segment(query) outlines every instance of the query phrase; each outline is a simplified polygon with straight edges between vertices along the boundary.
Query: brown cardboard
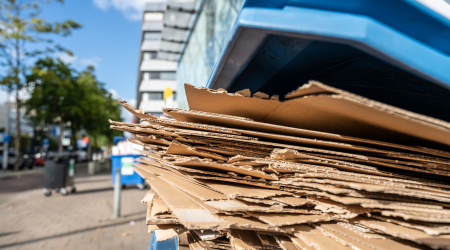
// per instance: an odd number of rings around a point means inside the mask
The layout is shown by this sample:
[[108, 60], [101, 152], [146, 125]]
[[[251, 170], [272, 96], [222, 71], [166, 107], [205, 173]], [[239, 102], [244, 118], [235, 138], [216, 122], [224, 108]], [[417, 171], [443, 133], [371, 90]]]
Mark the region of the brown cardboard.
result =
[[228, 159], [224, 157], [214, 153], [198, 150], [194, 148], [187, 146], [189, 145], [182, 144], [176, 141], [172, 141], [166, 153], [171, 154], [184, 155], [193, 156], [197, 156], [214, 159], [219, 160], [226, 160]]
[[[428, 141], [450, 145], [450, 124], [444, 121], [424, 116], [365, 98], [311, 80], [308, 84], [287, 95], [288, 100], [283, 102], [239, 96], [221, 91], [216, 91], [201, 89], [186, 85], [185, 89], [190, 109], [198, 111], [245, 117], [257, 121], [331, 133], [364, 138], [404, 144], [409, 144], [414, 140], [424, 142]], [[313, 86], [328, 90], [329, 94], [298, 95], [303, 90]], [[284, 112], [273, 112], [278, 110]]]
[[276, 239], [279, 244], [283, 250], [302, 250], [302, 248], [298, 246], [294, 243], [287, 237], [275, 236]]
[[157, 225], [148, 225], [148, 232], [150, 233], [156, 230], [163, 229], [161, 230], [170, 229], [179, 228], [183, 227], [182, 225], [178, 224], [161, 224]]
[[309, 246], [300, 239], [298, 238], [293, 237], [289, 239], [298, 247], [302, 250], [315, 250], [315, 248]]
[[359, 219], [355, 222], [364, 226], [380, 231], [389, 235], [403, 239], [410, 240], [419, 244], [426, 245], [434, 249], [450, 249], [450, 235], [431, 236], [421, 231], [386, 222], [379, 221], [371, 219]]
[[262, 171], [257, 170], [252, 168], [248, 166], [244, 167], [237, 166], [230, 164], [223, 164], [211, 161], [209, 161], [197, 158], [181, 158], [171, 163], [174, 165], [188, 167], [200, 167], [212, 170], [216, 170], [228, 172], [233, 172], [247, 176], [253, 176], [251, 177], [261, 178], [269, 180], [278, 180], [278, 177], [275, 175], [268, 174]]
[[141, 201], [141, 203], [148, 205], [150, 205], [154, 202], [153, 201], [155, 194], [154, 190], [149, 190]]
[[293, 226], [294, 231], [293, 235], [299, 239], [305, 244], [309, 247], [318, 250], [326, 250], [330, 249], [337, 250], [349, 250], [353, 248], [345, 246], [333, 239], [324, 235], [317, 230], [312, 227], [304, 225]]
[[[313, 139], [295, 136], [290, 136], [273, 133], [267, 133], [250, 130], [233, 129], [236, 133], [254, 136], [263, 139], [274, 140], [286, 143], [301, 144], [314, 147], [323, 147], [333, 149], [348, 150], [358, 152], [386, 153], [387, 154], [391, 153], [390, 151], [354, 144], [324, 140]], [[374, 142], [369, 144], [372, 146], [382, 146], [394, 149], [408, 150], [409, 151], [440, 156], [450, 158], [450, 153], [444, 151], [434, 150], [422, 147], [413, 147], [388, 143], [378, 142]], [[159, 127], [163, 127], [169, 125], [174, 125], [181, 127], [188, 127], [202, 130], [206, 125], [195, 123], [175, 121], [167, 119], [159, 119], [157, 120], [150, 120], [154, 123], [163, 125]], [[225, 127], [211, 126], [217, 129], [226, 129]], [[341, 136], [334, 135], [338, 141], [343, 137]], [[171, 131], [180, 134], [175, 130], [169, 130]], [[358, 140], [358, 142], [363, 139], [354, 138]], [[194, 110], [189, 112], [195, 112]]]
[[278, 190], [268, 189], [237, 184], [226, 183], [218, 181], [206, 180], [201, 180], [201, 182], [215, 189], [219, 190], [223, 193], [229, 198], [241, 197], [256, 198], [266, 198], [276, 196], [290, 195], [290, 193]]
[[270, 199], [277, 201], [287, 204], [291, 206], [302, 206], [310, 202], [308, 200], [304, 198], [292, 197], [273, 197]]
[[[224, 195], [211, 189], [206, 187], [177, 177], [168, 173], [166, 174], [160, 174], [158, 178], [167, 182], [171, 185], [175, 186], [203, 200], [215, 200], [226, 199], [228, 198]], [[149, 170], [154, 172], [154, 174], [158, 172], [156, 168], [151, 166], [142, 166], [138, 164], [133, 164], [145, 170]]]
[[[243, 243], [248, 246], [255, 249], [262, 249], [263, 245], [258, 236], [254, 231], [244, 230], [238, 230], [234, 229], [229, 231], [230, 240], [232, 243], [232, 245], [236, 245], [236, 241], [240, 240], [239, 244]], [[245, 249], [247, 248], [242, 248]]]
[[[312, 130], [308, 130], [260, 122], [248, 120], [226, 118], [219, 114], [195, 111], [196, 110], [168, 109], [167, 108], [163, 111], [175, 117], [179, 122], [184, 121], [184, 124], [199, 124], [202, 122], [206, 124], [225, 125], [243, 134], [269, 139], [278, 139], [287, 142], [298, 139], [290, 138], [283, 138], [282, 135], [293, 136], [315, 139], [320, 139], [341, 142], [353, 143], [357, 145], [361, 144], [366, 146], [405, 150], [426, 154], [450, 158], [448, 152], [416, 146], [409, 146], [392, 143], [345, 136], [337, 134], [327, 133]], [[165, 121], [158, 120], [164, 123]]]
[[142, 119], [148, 118], [150, 119], [154, 119], [158, 117], [151, 114], [146, 114], [144, 110], [143, 109], [137, 110], [131, 105], [129, 103], [128, 105], [126, 101], [124, 101], [116, 99], [117, 102], [123, 107], [131, 113], [137, 117], [141, 118]]
[[[278, 205], [283, 206], [287, 205], [287, 204], [280, 202], [276, 200], [263, 199], [259, 199], [243, 197], [237, 197], [237, 199], [249, 202], [256, 203], [264, 204], [273, 206], [274, 205]], [[279, 197], [282, 198], [287, 198], [285, 197]], [[276, 197], [272, 197], [272, 199], [274, 198]]]
[[383, 221], [391, 223], [410, 228], [420, 230], [428, 234], [428, 235], [435, 236], [443, 234], [450, 234], [450, 224], [443, 224], [441, 223], [437, 224], [433, 224], [429, 223], [429, 224], [424, 223], [418, 224], [412, 222], [400, 220], [399, 219], [387, 218], [381, 216], [373, 215], [371, 216], [374, 218]]
[[240, 179], [228, 178], [219, 177], [211, 176], [199, 176], [197, 175], [192, 177], [198, 180], [202, 179], [202, 180], [206, 179], [207, 180], [212, 180], [228, 182], [236, 183], [246, 185], [254, 186], [272, 189], [279, 189], [280, 187], [279, 185], [275, 185], [269, 184], [253, 181], [244, 180]]
[[344, 227], [334, 223], [321, 223], [320, 226], [314, 227], [319, 231], [325, 235], [353, 249], [370, 250], [376, 249], [377, 250], [407, 249], [411, 250], [416, 249], [424, 249], [426, 248], [417, 245], [413, 246], [405, 244], [402, 244], [396, 241], [389, 239], [373, 239], [367, 238], [356, 233]]
[[204, 203], [211, 207], [219, 209], [220, 211], [233, 212], [250, 212], [273, 213], [308, 213], [309, 211], [302, 209], [296, 209], [284, 208], [283, 206], [277, 205], [270, 206], [268, 205], [262, 205], [257, 203], [253, 203], [236, 200], [226, 200], [222, 201], [208, 201]]
[[164, 202], [164, 201], [157, 196], [156, 196], [154, 200], [153, 205], [151, 211], [151, 216], [154, 216], [162, 214], [171, 214], [171, 210], [170, 209]]
[[250, 212], [249, 214], [253, 217], [258, 219], [273, 226], [281, 227], [282, 226], [294, 225], [299, 224], [312, 223], [331, 220], [331, 217], [325, 215], [313, 214], [272, 214], [262, 213]]
[[161, 119], [155, 118], [157, 119], [144, 119], [141, 121], [147, 122], [154, 125], [166, 125], [176, 127], [199, 130], [216, 132], [234, 134], [239, 135], [242, 134], [232, 129], [226, 128], [227, 127], [214, 126], [203, 124], [197, 123], [181, 122], [174, 119]]
[[[230, 239], [231, 244], [233, 249], [236, 250], [249, 250], [251, 249], [254, 250], [263, 248], [261, 243], [261, 248], [257, 248], [250, 245], [246, 242], [240, 238], [239, 234], [234, 230], [230, 230], [228, 233], [228, 236]], [[250, 243], [249, 241], [248, 243]]]
[[261, 233], [262, 232], [258, 232], [257, 235], [264, 247], [269, 248], [278, 247], [279, 245], [275, 238], [273, 236]]

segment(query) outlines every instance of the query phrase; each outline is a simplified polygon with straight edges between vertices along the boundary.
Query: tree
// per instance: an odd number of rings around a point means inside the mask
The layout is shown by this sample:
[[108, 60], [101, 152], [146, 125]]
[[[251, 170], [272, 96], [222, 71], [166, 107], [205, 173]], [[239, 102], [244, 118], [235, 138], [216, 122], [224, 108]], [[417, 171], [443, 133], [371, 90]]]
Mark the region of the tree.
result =
[[59, 152], [62, 153], [63, 149], [61, 142], [63, 138], [64, 125], [70, 122], [72, 127], [75, 131], [81, 128], [83, 124], [83, 108], [79, 105], [82, 98], [83, 89], [77, 84], [73, 69], [58, 59], [56, 60], [48, 57], [37, 61], [27, 77], [27, 83], [33, 87], [30, 98], [25, 102], [26, 114], [30, 121], [36, 126], [41, 127], [45, 125], [59, 123], [60, 135]]
[[[16, 137], [21, 138], [20, 121], [20, 107], [19, 92], [27, 86], [25, 77], [30, 59], [35, 58], [36, 56], [57, 51], [63, 51], [71, 55], [70, 51], [53, 42], [53, 40], [44, 37], [53, 34], [64, 36], [70, 35], [74, 29], [80, 28], [81, 25], [71, 20], [50, 23], [38, 17], [45, 6], [54, 2], [58, 2], [63, 3], [63, 0], [0, 0], [0, 50], [1, 66], [5, 69], [6, 73], [0, 81], [0, 84], [5, 85], [9, 91], [15, 91], [17, 108], [16, 117]], [[17, 171], [19, 167], [20, 147], [20, 140], [15, 140], [15, 146], [16, 156], [14, 169]], [[35, 49], [41, 47], [37, 44], [45, 44], [44, 48]]]
[[[84, 91], [82, 101], [80, 104], [86, 109], [84, 111], [83, 128], [89, 136], [93, 138], [92, 144], [97, 147], [107, 145], [111, 145], [113, 142], [113, 137], [122, 135], [123, 134], [119, 131], [109, 129], [110, 125], [108, 119], [122, 121], [120, 116], [121, 112], [118, 103], [114, 100], [109, 92], [104, 88], [104, 84], [97, 80], [94, 73], [94, 67], [90, 66], [87, 69], [79, 73], [77, 77], [77, 82]], [[100, 143], [101, 140], [105, 143]]]
[[[41, 126], [49, 124], [54, 124], [57, 120], [60, 125], [60, 141], [62, 141], [62, 133], [65, 123], [70, 122], [73, 131], [77, 131], [84, 130], [89, 136], [93, 138], [92, 143], [96, 146], [100, 146], [99, 139], [106, 144], [112, 144], [114, 135], [120, 135], [119, 131], [109, 129], [109, 124], [108, 119], [121, 120], [120, 115], [120, 108], [108, 92], [96, 78], [94, 72], [94, 68], [90, 66], [82, 72], [78, 73], [60, 60], [55, 60], [51, 58], [46, 58], [36, 62], [32, 70], [32, 74], [28, 75], [27, 81], [34, 86], [31, 96], [25, 104], [27, 117], [37, 126]], [[61, 142], [59, 151], [62, 152]]]

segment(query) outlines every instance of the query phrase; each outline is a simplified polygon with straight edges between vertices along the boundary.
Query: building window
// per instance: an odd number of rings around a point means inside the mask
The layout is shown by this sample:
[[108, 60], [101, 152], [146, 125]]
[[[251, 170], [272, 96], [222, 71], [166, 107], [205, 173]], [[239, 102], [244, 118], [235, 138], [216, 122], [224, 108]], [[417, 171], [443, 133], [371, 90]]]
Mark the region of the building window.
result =
[[144, 40], [159, 40], [161, 37], [161, 33], [159, 32], [144, 32]]
[[165, 80], [176, 80], [176, 72], [172, 71], [169, 71], [165, 72], [143, 72], [142, 75], [142, 80], [154, 80], [158, 79]]
[[157, 52], [153, 51], [149, 52], [144, 52], [143, 55], [143, 59], [144, 61], [157, 59]]
[[145, 92], [141, 93], [141, 99], [144, 101], [150, 101], [159, 100], [163, 100], [163, 92]]
[[162, 21], [164, 17], [164, 14], [162, 13], [152, 13], [148, 12], [150, 13], [145, 13], [144, 16], [144, 21], [147, 22], [155, 22]]

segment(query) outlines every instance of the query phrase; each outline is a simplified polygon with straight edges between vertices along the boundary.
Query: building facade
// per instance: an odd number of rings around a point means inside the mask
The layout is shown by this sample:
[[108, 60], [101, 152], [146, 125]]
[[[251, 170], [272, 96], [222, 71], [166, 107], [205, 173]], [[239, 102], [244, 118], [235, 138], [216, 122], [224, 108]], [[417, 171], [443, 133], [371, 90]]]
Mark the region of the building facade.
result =
[[147, 3], [143, 15], [141, 38], [141, 43], [139, 57], [139, 65], [137, 81], [137, 108], [144, 109], [146, 113], [150, 113], [158, 116], [162, 115], [161, 107], [167, 106], [163, 98], [163, 94], [166, 88], [171, 88], [174, 94], [174, 100], [171, 105], [178, 108], [176, 100], [177, 86], [176, 78], [177, 66], [177, 61], [162, 60], [158, 58], [158, 51], [161, 45], [161, 33], [164, 26], [163, 24], [166, 7], [166, 1], [155, 2]]

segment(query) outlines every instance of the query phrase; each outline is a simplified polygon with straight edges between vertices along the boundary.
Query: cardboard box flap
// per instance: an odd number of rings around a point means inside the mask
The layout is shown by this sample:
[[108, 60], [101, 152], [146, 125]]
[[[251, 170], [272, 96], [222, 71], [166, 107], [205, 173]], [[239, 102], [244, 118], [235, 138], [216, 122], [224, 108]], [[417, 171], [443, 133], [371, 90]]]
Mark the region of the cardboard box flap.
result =
[[[221, 91], [201, 89], [186, 85], [185, 89], [190, 109], [200, 111], [251, 118], [253, 120], [262, 122], [344, 135], [384, 141], [410, 145], [418, 141], [426, 143], [426, 141], [450, 145], [450, 123], [408, 111], [371, 100], [315, 82], [312, 84], [319, 84], [323, 88], [327, 88], [339, 94], [323, 94], [302, 96], [298, 98], [291, 98], [284, 102], [239, 96]], [[425, 145], [434, 143], [421, 144]]]
[[117, 102], [123, 107], [131, 113], [137, 117], [141, 118], [142, 119], [148, 118], [153, 119], [157, 118], [157, 116], [150, 114], [146, 114], [144, 110], [143, 109], [137, 110], [131, 105], [129, 103], [128, 105], [126, 101], [121, 101], [123, 100], [116, 99]]

